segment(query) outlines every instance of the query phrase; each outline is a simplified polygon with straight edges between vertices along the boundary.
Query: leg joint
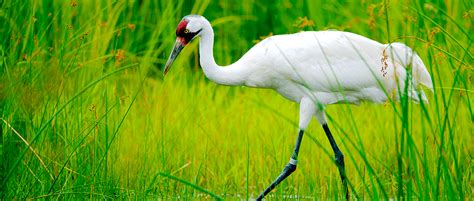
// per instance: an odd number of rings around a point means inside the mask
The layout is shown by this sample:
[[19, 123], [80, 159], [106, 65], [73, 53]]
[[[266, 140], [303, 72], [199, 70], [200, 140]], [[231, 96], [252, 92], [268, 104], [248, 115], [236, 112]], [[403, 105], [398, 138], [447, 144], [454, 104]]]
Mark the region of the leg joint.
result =
[[298, 165], [289, 163], [285, 166], [284, 171], [285, 172], [291, 173], [295, 171], [297, 167], [297, 166]]

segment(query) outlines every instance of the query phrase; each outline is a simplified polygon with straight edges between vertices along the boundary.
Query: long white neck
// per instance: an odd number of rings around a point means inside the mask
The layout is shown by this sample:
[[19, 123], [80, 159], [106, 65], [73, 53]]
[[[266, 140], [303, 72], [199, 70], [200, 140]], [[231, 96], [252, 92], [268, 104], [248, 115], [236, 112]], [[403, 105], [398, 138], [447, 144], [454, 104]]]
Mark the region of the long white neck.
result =
[[239, 66], [235, 64], [232, 64], [226, 67], [222, 67], [217, 65], [214, 59], [213, 51], [214, 39], [214, 33], [210, 23], [207, 22], [205, 27], [202, 29], [200, 43], [199, 41], [200, 64], [207, 78], [219, 84], [226, 85], [243, 85], [245, 82], [245, 74]]

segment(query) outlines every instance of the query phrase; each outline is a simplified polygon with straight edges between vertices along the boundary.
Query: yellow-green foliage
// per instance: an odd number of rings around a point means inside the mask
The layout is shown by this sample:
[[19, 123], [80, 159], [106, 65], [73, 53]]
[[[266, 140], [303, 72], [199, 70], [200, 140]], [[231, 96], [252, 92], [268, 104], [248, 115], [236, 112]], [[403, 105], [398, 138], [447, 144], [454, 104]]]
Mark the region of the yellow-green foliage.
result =
[[[413, 1], [409, 0], [363, 1], [356, 0], [332, 1], [315, 0], [299, 1], [280, 0], [274, 1], [209, 1], [205, 0], [191, 1], [129, 1], [31, 0], [21, 1], [7, 0], [0, 3], [1, 39], [0, 51], [1, 177], [0, 199], [45, 198], [108, 198], [201, 199], [217, 196], [226, 199], [243, 199], [255, 197], [277, 176], [290, 157], [297, 135], [298, 105], [288, 101], [271, 90], [219, 86], [207, 80], [199, 69], [197, 41], [186, 47], [164, 80], [161, 70], [175, 39], [174, 30], [182, 16], [192, 13], [205, 15], [212, 23], [216, 34], [215, 54], [218, 63], [224, 65], [235, 61], [255, 43], [267, 36], [309, 30], [337, 29], [354, 32], [384, 43], [397, 41], [406, 43], [420, 54], [434, 81], [434, 92], [428, 92], [429, 104], [415, 104], [403, 99], [399, 103], [348, 105], [341, 104], [327, 107], [330, 128], [345, 156], [352, 197], [371, 199], [472, 199], [473, 116], [472, 67], [473, 6], [471, 1]], [[305, 134], [300, 152], [298, 169], [270, 195], [280, 199], [296, 196], [312, 199], [343, 199], [342, 187], [331, 149], [322, 129], [314, 120]]]

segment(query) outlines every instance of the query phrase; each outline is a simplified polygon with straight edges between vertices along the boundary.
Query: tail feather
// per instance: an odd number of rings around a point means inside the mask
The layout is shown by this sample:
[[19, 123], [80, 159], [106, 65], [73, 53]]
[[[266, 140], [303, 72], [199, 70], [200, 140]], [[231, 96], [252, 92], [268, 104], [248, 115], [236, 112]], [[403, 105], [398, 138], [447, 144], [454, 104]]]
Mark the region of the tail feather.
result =
[[389, 53], [394, 60], [402, 65], [407, 68], [411, 65], [412, 69], [412, 73], [414, 84], [417, 86], [422, 85], [432, 90], [433, 88], [431, 77], [424, 64], [420, 57], [409, 47], [402, 43], [392, 43], [388, 45]]
[[415, 82], [417, 82], [422, 85], [432, 90], [433, 90], [433, 87], [431, 77], [424, 64], [420, 57], [415, 53], [414, 52], [413, 62], [412, 64], [414, 72], [413, 77], [414, 75]]
[[388, 54], [393, 60], [401, 65], [406, 68], [412, 68], [412, 83], [418, 90], [411, 91], [410, 97], [414, 100], [418, 102], [419, 101], [418, 94], [424, 102], [428, 102], [425, 94], [423, 90], [419, 89], [419, 86], [422, 85], [431, 90], [433, 90], [433, 87], [431, 77], [424, 64], [420, 57], [409, 47], [402, 43], [392, 43], [387, 45]]

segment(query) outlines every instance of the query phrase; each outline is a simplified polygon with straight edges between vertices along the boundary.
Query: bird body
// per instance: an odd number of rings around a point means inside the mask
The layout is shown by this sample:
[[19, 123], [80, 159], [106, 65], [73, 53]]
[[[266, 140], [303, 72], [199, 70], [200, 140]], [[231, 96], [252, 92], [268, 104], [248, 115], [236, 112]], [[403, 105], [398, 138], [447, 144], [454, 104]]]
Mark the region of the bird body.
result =
[[[404, 89], [407, 65], [397, 59], [393, 60], [393, 56], [407, 57], [407, 55], [418, 57], [405, 50], [403, 44], [397, 43], [398, 48], [395, 55], [387, 56], [386, 71], [382, 71], [383, 65], [382, 58], [390, 53], [391, 46], [383, 44], [353, 33], [337, 31], [310, 31], [269, 37], [255, 45], [237, 61], [216, 71], [208, 69], [206, 63], [216, 63], [202, 60], [211, 60], [211, 57], [205, 57], [212, 49], [205, 46], [212, 46], [211, 41], [203, 37], [200, 47], [201, 63], [206, 76], [217, 83], [227, 85], [244, 85], [249, 87], [266, 88], [272, 88], [288, 99], [299, 103], [303, 97], [307, 96], [324, 105], [342, 102], [353, 103], [359, 103], [360, 101], [383, 102], [398, 89]], [[422, 62], [413, 66], [417, 71], [412, 84], [417, 86], [420, 78], [428, 78], [420, 82], [431, 88], [431, 81], [428, 73]], [[416, 101], [420, 101], [414, 86], [408, 95]], [[421, 97], [426, 100], [424, 93], [420, 93]]]
[[273, 89], [286, 98], [300, 104], [300, 110], [299, 131], [296, 145], [290, 161], [280, 175], [256, 200], [260, 200], [296, 169], [297, 157], [304, 130], [314, 116], [322, 126], [334, 151], [341, 178], [345, 186], [347, 200], [349, 196], [347, 187], [343, 154], [337, 146], [327, 125], [324, 110], [325, 105], [340, 103], [359, 103], [360, 101], [383, 102], [390, 98], [399, 99], [401, 95], [406, 95], [415, 101], [428, 100], [423, 92], [418, 88], [420, 84], [432, 89], [431, 78], [420, 57], [408, 47], [401, 43], [383, 44], [353, 33], [338, 31], [314, 31], [268, 37], [254, 46], [235, 63], [222, 67], [216, 64], [213, 53], [214, 33], [211, 24], [204, 17], [196, 15], [190, 15], [183, 18], [176, 31], [177, 37], [173, 51], [165, 66], [164, 73], [166, 74], [182, 48], [195, 38], [200, 37], [199, 47], [200, 55], [200, 63], [205, 74], [209, 79], [219, 84]]

